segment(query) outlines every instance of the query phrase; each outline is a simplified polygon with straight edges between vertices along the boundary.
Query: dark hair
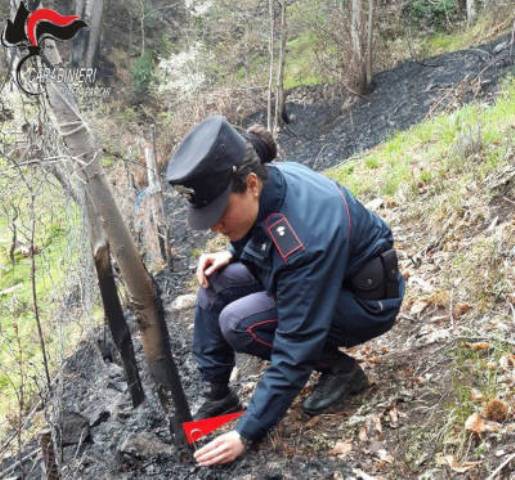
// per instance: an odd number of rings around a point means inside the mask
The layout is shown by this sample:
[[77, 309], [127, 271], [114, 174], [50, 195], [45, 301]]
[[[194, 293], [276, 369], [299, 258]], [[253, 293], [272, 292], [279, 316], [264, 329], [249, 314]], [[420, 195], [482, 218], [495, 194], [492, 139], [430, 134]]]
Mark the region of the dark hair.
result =
[[259, 124], [253, 124], [244, 132], [240, 132], [246, 141], [246, 152], [242, 164], [238, 167], [233, 176], [233, 184], [232, 191], [236, 193], [242, 193], [246, 191], [246, 178], [250, 173], [254, 173], [264, 182], [267, 178], [267, 171], [265, 164], [272, 161], [277, 155], [277, 145], [271, 133], [263, 126]]

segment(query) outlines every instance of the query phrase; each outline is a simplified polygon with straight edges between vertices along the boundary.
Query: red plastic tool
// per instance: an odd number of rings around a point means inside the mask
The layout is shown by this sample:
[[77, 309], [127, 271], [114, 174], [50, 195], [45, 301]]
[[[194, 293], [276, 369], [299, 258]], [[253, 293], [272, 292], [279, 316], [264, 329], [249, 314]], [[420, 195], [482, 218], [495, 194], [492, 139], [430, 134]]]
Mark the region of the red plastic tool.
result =
[[193, 421], [183, 423], [183, 428], [188, 444], [191, 444], [197, 441], [204, 436], [219, 428], [223, 425], [241, 416], [245, 411], [241, 411], [239, 412], [231, 413], [219, 416]]

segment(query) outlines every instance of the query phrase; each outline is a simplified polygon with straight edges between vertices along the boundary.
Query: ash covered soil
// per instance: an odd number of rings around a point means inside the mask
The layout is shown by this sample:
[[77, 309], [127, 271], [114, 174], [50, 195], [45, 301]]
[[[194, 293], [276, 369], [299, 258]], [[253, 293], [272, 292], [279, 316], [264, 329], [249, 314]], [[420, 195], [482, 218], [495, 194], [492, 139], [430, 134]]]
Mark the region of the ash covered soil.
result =
[[[437, 373], [441, 382], [450, 381], [447, 369], [449, 346], [436, 343], [431, 331], [424, 328], [424, 318], [411, 316], [404, 312], [394, 328], [384, 336], [350, 351], [364, 366], [373, 386], [360, 396], [352, 397], [340, 411], [311, 418], [301, 412], [300, 403], [316, 381], [315, 374], [279, 426], [262, 442], [232, 465], [201, 469], [185, 454], [176, 450], [171, 441], [168, 421], [163, 415], [146, 368], [138, 331], [133, 316], [128, 315], [147, 400], [136, 409], [132, 408], [123, 370], [116, 352], [110, 360], [96, 345], [102, 336], [80, 346], [75, 354], [66, 362], [53, 404], [53, 411], [65, 412], [61, 417], [69, 446], [64, 448], [62, 477], [88, 479], [240, 479], [244, 480], [386, 478], [417, 478], [425, 469], [424, 463], [433, 456], [431, 439], [424, 436], [423, 427], [431, 422], [431, 406], [442, 401], [441, 394], [427, 386], [421, 378]], [[407, 62], [392, 70], [375, 75], [375, 90], [365, 97], [332, 97], [327, 89], [316, 87], [290, 92], [288, 110], [296, 119], [280, 133], [279, 141], [283, 159], [298, 161], [320, 170], [336, 164], [358, 152], [380, 143], [394, 132], [415, 124], [434, 112], [453, 108], [475, 98], [494, 99], [500, 78], [513, 71], [513, 52], [507, 44], [509, 37], [503, 37], [490, 44], [416, 62]], [[191, 250], [201, 248], [211, 234], [192, 233], [187, 227], [183, 202], [170, 191], [166, 195], [176, 257], [172, 267], [155, 277], [160, 287], [174, 354], [192, 411], [201, 403], [199, 377], [191, 353], [193, 307], [191, 303], [179, 309], [171, 305], [177, 297], [192, 293], [190, 283], [197, 263]], [[266, 364], [241, 354], [232, 383], [244, 401], [248, 400]], [[406, 241], [412, 232], [400, 231], [395, 219], [402, 214], [402, 206], [380, 212], [391, 225], [395, 236]], [[35, 454], [24, 462], [25, 478], [40, 478], [39, 455]], [[17, 459], [8, 459], [0, 464], [1, 473]], [[451, 478], [443, 470], [426, 478]], [[25, 450], [25, 455], [35, 451], [37, 445], [34, 440]], [[20, 469], [10, 470], [7, 477], [20, 478]], [[248, 124], [263, 117], [261, 112], [246, 120]], [[411, 252], [405, 251], [401, 267], [406, 266]]]

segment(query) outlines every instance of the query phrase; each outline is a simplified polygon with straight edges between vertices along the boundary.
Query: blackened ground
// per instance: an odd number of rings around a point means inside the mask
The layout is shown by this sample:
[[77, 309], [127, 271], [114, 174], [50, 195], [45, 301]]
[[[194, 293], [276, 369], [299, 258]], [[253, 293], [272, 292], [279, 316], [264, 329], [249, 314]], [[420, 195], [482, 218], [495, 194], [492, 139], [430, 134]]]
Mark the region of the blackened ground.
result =
[[[328, 456], [327, 451], [344, 433], [343, 418], [353, 418], [358, 422], [378, 411], [389, 412], [394, 404], [400, 407], [418, 393], [409, 380], [425, 365], [405, 350], [408, 339], [419, 339], [419, 326], [405, 321], [371, 347], [380, 356], [389, 350], [396, 353], [386, 357], [375, 370], [375, 383], [384, 385], [380, 391], [375, 387], [350, 402], [345, 411], [337, 415], [323, 415], [310, 420], [302, 415], [297, 399], [287, 418], [268, 439], [233, 465], [209, 469], [197, 467], [189, 458], [182, 458], [171, 444], [168, 423], [161, 411], [147, 371], [134, 319], [129, 315], [137, 355], [148, 400], [135, 410], [131, 408], [130, 399], [119, 362], [104, 361], [95, 339], [81, 346], [66, 363], [62, 379], [53, 402], [56, 411], [74, 412], [83, 416], [90, 431], [83, 445], [66, 447], [63, 452], [63, 478], [108, 479], [313, 479], [364, 478], [356, 468], [350, 470], [349, 463], [366, 472], [372, 462], [357, 451], [349, 462]], [[500, 78], [513, 70], [513, 54], [509, 46], [502, 48], [508, 37], [503, 37], [488, 45], [429, 59], [423, 63], [407, 62], [392, 70], [375, 75], [375, 91], [365, 97], [341, 98], [331, 103], [288, 103], [289, 112], [295, 114], [296, 120], [280, 133], [279, 142], [285, 159], [298, 161], [319, 169], [327, 168], [383, 141], [394, 132], [407, 128], [435, 111], [454, 108], [462, 103], [478, 97], [488, 101], [494, 96]], [[169, 307], [177, 296], [188, 293], [188, 284], [195, 270], [194, 249], [202, 248], [210, 234], [192, 232], [187, 226], [184, 201], [171, 191], [166, 191], [167, 207], [176, 259], [171, 269], [161, 272], [156, 279], [161, 289], [175, 358], [193, 411], [197, 408], [201, 399], [199, 378], [191, 353], [192, 308], [177, 313]], [[242, 356], [238, 358], [238, 372], [233, 383], [244, 400], [250, 397], [263, 365]], [[389, 478], [416, 478], [416, 474], [405, 465], [395, 466]], [[40, 478], [39, 461], [24, 462], [26, 478]], [[404, 447], [397, 430], [391, 430], [391, 454]], [[20, 478], [20, 468], [11, 470], [6, 477]], [[0, 464], [1, 472], [17, 459], [8, 459]], [[23, 454], [30, 454], [37, 446], [33, 441]], [[246, 124], [262, 118], [263, 113], [256, 113]]]
[[[375, 90], [363, 97], [345, 97], [329, 103], [302, 104], [298, 102], [287, 104], [287, 112], [296, 118], [279, 136], [279, 144], [283, 152], [284, 159], [300, 162], [318, 170], [334, 166], [355, 154], [379, 144], [399, 130], [403, 130], [444, 109], [454, 109], [461, 104], [480, 98], [488, 101], [495, 96], [499, 79], [513, 71], [514, 47], [510, 45], [510, 36], [506, 35], [489, 44], [426, 59], [422, 62], [408, 61], [391, 70], [376, 74], [374, 78]], [[264, 113], [260, 112], [252, 116], [246, 123], [260, 121], [265, 124]]]

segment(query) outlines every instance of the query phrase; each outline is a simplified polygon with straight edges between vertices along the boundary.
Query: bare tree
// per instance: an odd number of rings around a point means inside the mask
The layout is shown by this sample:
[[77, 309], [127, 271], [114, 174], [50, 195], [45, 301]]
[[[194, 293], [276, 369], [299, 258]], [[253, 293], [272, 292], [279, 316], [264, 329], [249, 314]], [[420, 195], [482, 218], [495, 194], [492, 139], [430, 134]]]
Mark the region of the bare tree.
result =
[[469, 26], [473, 24], [475, 22], [477, 15], [476, 0], [466, 0], [467, 25]]
[[268, 86], [267, 109], [267, 127], [269, 131], [273, 131], [272, 102], [273, 74], [274, 70], [274, 55], [275, 33], [275, 17], [274, 0], [269, 0], [270, 33], [269, 36], [269, 82]]
[[171, 260], [170, 238], [168, 228], [165, 219], [164, 201], [163, 192], [159, 171], [157, 156], [155, 125], [153, 125], [151, 131], [151, 141], [146, 143], [144, 147], [144, 155], [147, 168], [148, 187], [150, 199], [152, 223], [154, 227], [154, 234], [157, 238], [157, 242], [161, 259], [164, 264], [168, 264]]
[[284, 81], [285, 53], [287, 36], [286, 13], [286, 0], [280, 0], [279, 2], [281, 6], [281, 20], [279, 33], [280, 41], [278, 65], [277, 74], [275, 104], [275, 111], [273, 129], [274, 132], [283, 122], [285, 115], [285, 104]]
[[[36, 232], [36, 208], [35, 210], [36, 194], [33, 184], [25, 175], [23, 171], [16, 162], [13, 162], [14, 167], [17, 169], [19, 176], [29, 193], [30, 197], [30, 208], [31, 218], [30, 229], [28, 237], [29, 243], [29, 247], [28, 254], [31, 260], [31, 273], [30, 277], [31, 283], [31, 290], [34, 316], [38, 333], [44, 369], [48, 392], [51, 390], [51, 383], [48, 358], [45, 339], [39, 309], [36, 276], [37, 270], [35, 258], [36, 252], [35, 240]], [[31, 148], [30, 143], [25, 149], [22, 158], [25, 159]]]
[[80, 16], [88, 25], [89, 29], [81, 29], [73, 40], [72, 55], [72, 62], [75, 66], [81, 64], [87, 68], [91, 68], [95, 65], [101, 36], [104, 0], [75, 0], [75, 14]]
[[368, 91], [372, 82], [372, 78], [373, 74], [372, 72], [373, 56], [373, 33], [374, 11], [374, 0], [368, 0], [368, 11], [367, 34], [367, 52], [366, 75], [366, 86]]
[[[167, 392], [172, 396], [176, 414], [172, 420], [177, 443], [184, 445], [185, 440], [182, 430], [182, 423], [191, 420], [191, 415], [177, 369], [171, 353], [169, 334], [165, 322], [160, 298], [155, 284], [145, 268], [134, 242], [115, 202], [110, 187], [99, 159], [102, 152], [94, 135], [82, 117], [74, 97], [65, 84], [50, 81], [47, 86], [48, 102], [59, 132], [73, 159], [77, 162], [87, 194], [92, 201], [101, 221], [130, 296], [130, 300], [135, 312], [142, 335], [142, 343], [150, 371], [158, 386], [161, 402], [165, 411], [169, 410]], [[59, 54], [54, 42], [48, 42], [44, 52], [54, 65], [60, 63]]]
[[351, 63], [353, 71], [355, 74], [354, 83], [351, 88], [356, 89], [358, 93], [365, 93], [367, 81], [366, 74], [366, 63], [362, 46], [362, 34], [363, 30], [362, 25], [362, 13], [361, 4], [362, 0], [351, 0], [351, 16], [350, 23], [352, 52]]

